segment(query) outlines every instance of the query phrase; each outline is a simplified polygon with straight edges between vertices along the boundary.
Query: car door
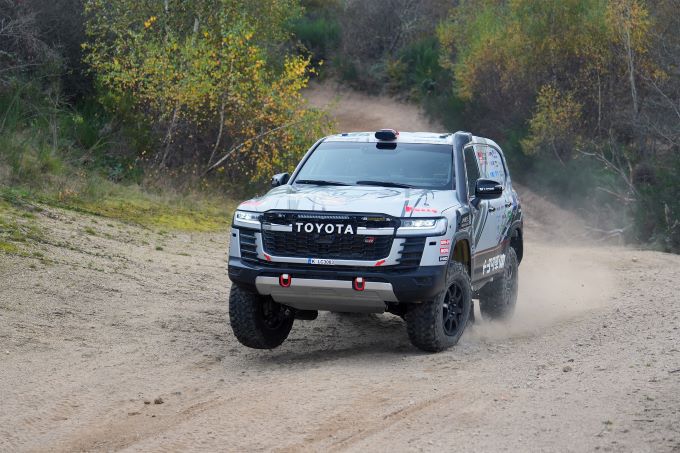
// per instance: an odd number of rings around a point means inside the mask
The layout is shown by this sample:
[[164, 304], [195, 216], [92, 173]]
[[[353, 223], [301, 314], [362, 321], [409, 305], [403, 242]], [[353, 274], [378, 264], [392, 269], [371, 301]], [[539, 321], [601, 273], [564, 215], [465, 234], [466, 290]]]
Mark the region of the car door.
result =
[[474, 155], [478, 164], [481, 178], [497, 181], [504, 187], [503, 195], [497, 199], [487, 200], [480, 203], [479, 224], [475, 230], [476, 252], [480, 253], [499, 247], [506, 223], [508, 194], [506, 188], [506, 173], [501, 153], [495, 147], [484, 144], [474, 144]]
[[[481, 176], [478, 161], [475, 155], [475, 150], [473, 145], [468, 145], [463, 149], [466, 172], [468, 199], [469, 203], [475, 198], [475, 186], [477, 181]], [[472, 221], [472, 253], [475, 254], [478, 249], [477, 245], [484, 223], [484, 221], [488, 213], [488, 200], [481, 200], [475, 207], [474, 204], [470, 203]]]

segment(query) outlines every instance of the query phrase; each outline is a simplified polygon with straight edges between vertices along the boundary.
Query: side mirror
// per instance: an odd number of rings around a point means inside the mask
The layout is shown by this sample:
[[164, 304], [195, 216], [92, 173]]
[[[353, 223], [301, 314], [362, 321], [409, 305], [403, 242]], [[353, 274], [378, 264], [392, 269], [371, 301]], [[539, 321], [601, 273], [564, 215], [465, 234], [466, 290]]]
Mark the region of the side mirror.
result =
[[503, 192], [503, 188], [502, 184], [496, 181], [487, 179], [478, 179], [475, 185], [475, 197], [481, 200], [497, 199], [501, 196]]
[[285, 184], [289, 181], [290, 177], [291, 176], [287, 173], [281, 173], [273, 176], [271, 180], [271, 187], [277, 187]]

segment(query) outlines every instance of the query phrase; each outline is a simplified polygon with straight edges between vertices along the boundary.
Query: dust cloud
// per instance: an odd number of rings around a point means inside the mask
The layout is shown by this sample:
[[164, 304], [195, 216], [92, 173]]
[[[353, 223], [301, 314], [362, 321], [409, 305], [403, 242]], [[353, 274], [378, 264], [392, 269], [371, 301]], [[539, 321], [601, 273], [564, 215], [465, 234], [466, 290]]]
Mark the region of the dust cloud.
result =
[[601, 307], [610, 301], [617, 288], [616, 279], [606, 259], [608, 248], [590, 240], [584, 222], [578, 217], [525, 188], [515, 184], [522, 203], [525, 227], [524, 234], [524, 254], [519, 273], [519, 293], [515, 314], [509, 323], [478, 323], [475, 330], [477, 335], [494, 337], [524, 335]]
[[555, 324], [604, 306], [616, 291], [616, 282], [611, 270], [600, 263], [599, 257], [607, 252], [600, 247], [565, 247], [539, 243], [529, 240], [525, 245], [525, 255], [520, 267], [519, 278], [519, 294], [515, 313], [511, 320], [505, 323], [484, 321], [479, 322], [480, 316], [476, 302], [477, 322], [471, 332], [471, 338], [495, 339], [533, 334]]

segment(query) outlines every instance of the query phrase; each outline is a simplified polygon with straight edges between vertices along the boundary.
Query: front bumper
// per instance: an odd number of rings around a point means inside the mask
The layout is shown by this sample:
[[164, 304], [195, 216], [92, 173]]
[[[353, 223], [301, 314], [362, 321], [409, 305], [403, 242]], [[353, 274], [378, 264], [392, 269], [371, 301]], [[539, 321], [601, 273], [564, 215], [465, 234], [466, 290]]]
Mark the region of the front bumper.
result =
[[336, 280], [296, 278], [290, 280], [290, 286], [282, 287], [277, 277], [258, 276], [255, 283], [258, 293], [272, 297], [277, 302], [302, 310], [322, 310], [335, 311], [379, 313], [385, 311], [385, 302], [397, 302], [391, 284], [382, 282], [366, 282], [363, 291], [355, 291], [352, 281]]
[[[383, 311], [386, 302], [409, 303], [415, 303], [431, 299], [444, 290], [447, 266], [426, 266], [407, 271], [390, 270], [388, 266], [380, 269], [372, 268], [362, 269], [358, 268], [344, 269], [339, 266], [334, 269], [301, 267], [282, 263], [270, 264], [253, 264], [244, 262], [238, 257], [230, 256], [228, 266], [229, 279], [234, 283], [256, 290], [261, 294], [268, 294], [278, 301], [293, 306], [304, 304], [304, 309], [336, 310], [328, 307], [320, 299], [327, 298], [334, 303], [348, 299], [348, 311]], [[275, 287], [275, 283], [282, 274], [290, 275], [293, 282], [289, 288]], [[352, 288], [352, 281], [359, 276], [366, 280], [366, 291], [357, 291]], [[372, 310], [361, 310], [363, 300]], [[295, 304], [295, 299], [305, 299], [299, 304]], [[315, 299], [319, 299], [315, 309]], [[299, 279], [300, 285], [294, 283]]]

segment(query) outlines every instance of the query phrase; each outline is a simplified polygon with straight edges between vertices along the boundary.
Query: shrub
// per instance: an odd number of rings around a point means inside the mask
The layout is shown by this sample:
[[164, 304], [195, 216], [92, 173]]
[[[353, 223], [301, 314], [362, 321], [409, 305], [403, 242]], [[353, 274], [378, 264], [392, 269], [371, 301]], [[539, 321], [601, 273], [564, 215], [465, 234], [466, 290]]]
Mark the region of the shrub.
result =
[[317, 63], [323, 60], [327, 60], [340, 43], [340, 27], [338, 21], [331, 18], [319, 17], [303, 17], [293, 23], [292, 29], [294, 35], [307, 50], [312, 53], [314, 62]]

